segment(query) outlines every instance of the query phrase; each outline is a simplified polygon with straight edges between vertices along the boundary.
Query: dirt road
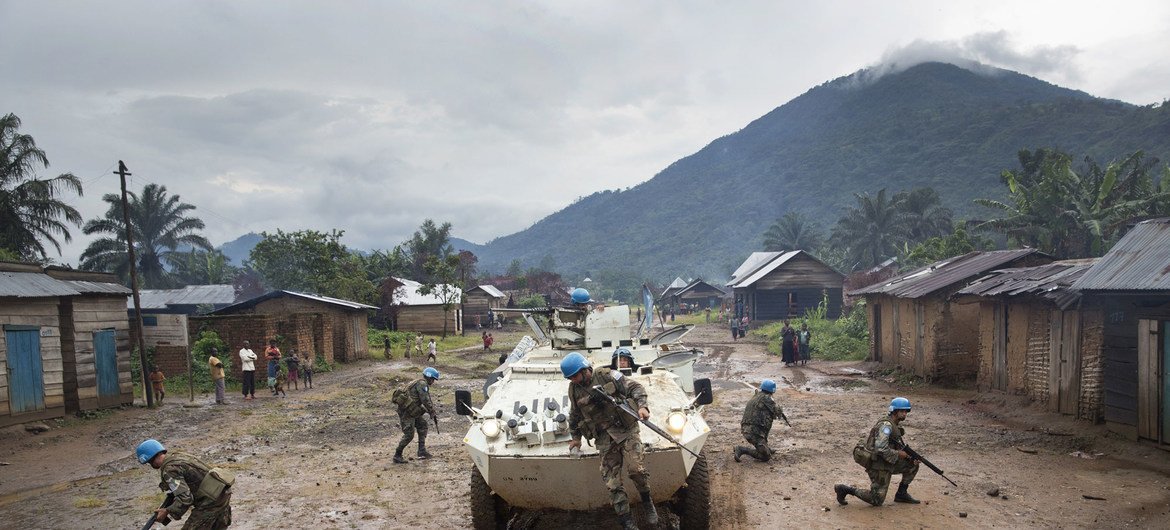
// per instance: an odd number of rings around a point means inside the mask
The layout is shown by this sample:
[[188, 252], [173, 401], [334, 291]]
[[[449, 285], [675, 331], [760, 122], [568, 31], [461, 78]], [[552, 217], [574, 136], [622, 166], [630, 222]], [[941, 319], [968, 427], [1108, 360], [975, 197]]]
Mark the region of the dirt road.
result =
[[[755, 340], [729, 342], [720, 326], [698, 328], [686, 340], [708, 352], [696, 370], [715, 382], [716, 400], [705, 412], [713, 430], [706, 449], [711, 466], [715, 528], [875, 528], [896, 521], [902, 527], [1170, 527], [1170, 453], [1108, 434], [1103, 428], [1023, 407], [1020, 398], [955, 390], [902, 387], [865, 375], [872, 367], [859, 363], [814, 362], [805, 367], [785, 368]], [[139, 528], [160, 500], [156, 472], [133, 462], [131, 448], [145, 437], [157, 437], [172, 448], [187, 450], [233, 469], [238, 476], [233, 505], [235, 528], [259, 528], [280, 525], [295, 528], [463, 528], [471, 525], [467, 501], [469, 462], [461, 445], [467, 421], [451, 413], [454, 389], [477, 390], [496, 357], [470, 352], [441, 355], [444, 377], [433, 390], [440, 403], [441, 433], [432, 431], [427, 444], [435, 459], [394, 466], [390, 461], [399, 432], [386, 388], [418, 375], [422, 365], [401, 361], [351, 364], [332, 374], [318, 374], [317, 388], [280, 398], [262, 397], [215, 407], [210, 396], [196, 397], [197, 407], [184, 407], [185, 399], [169, 397], [162, 410], [128, 409], [94, 419], [50, 422], [51, 432], [34, 436], [17, 427], [0, 430], [0, 520], [6, 528]], [[923, 505], [893, 505], [873, 509], [854, 501], [838, 507], [831, 489], [836, 481], [863, 485], [865, 474], [849, 457], [852, 446], [883, 412], [894, 395], [906, 395], [915, 405], [906, 424], [908, 440], [960, 485], [956, 488], [923, 467], [910, 490]], [[743, 383], [767, 378], [780, 382], [777, 398], [794, 424], [791, 430], [778, 421], [770, 440], [777, 453], [772, 463], [733, 462], [731, 448], [738, 443], [741, 408], [752, 392]], [[528, 517], [514, 522], [521, 527], [615, 528], [610, 513]]]

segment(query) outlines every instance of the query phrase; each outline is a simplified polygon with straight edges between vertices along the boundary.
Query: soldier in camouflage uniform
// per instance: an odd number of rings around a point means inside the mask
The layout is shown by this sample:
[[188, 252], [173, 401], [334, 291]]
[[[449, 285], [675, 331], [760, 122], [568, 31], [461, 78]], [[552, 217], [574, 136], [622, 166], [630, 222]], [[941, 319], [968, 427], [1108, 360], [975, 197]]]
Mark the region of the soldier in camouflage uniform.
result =
[[918, 471], [919, 463], [902, 450], [904, 429], [901, 424], [906, 418], [911, 408], [909, 400], [902, 397], [896, 397], [891, 402], [888, 415], [877, 422], [866, 437], [861, 439], [855, 447], [853, 454], [855, 460], [866, 468], [871, 482], [868, 490], [838, 483], [834, 488], [839, 504], [845, 505], [847, 495], [853, 495], [874, 506], [881, 506], [884, 502], [892, 475], [901, 473], [901, 482], [894, 498], [895, 502], [919, 504], [906, 490]]
[[423, 370], [421, 379], [414, 380], [405, 387], [397, 389], [394, 393], [394, 401], [398, 408], [398, 413], [403, 434], [397, 446], [393, 462], [399, 464], [404, 464], [408, 462], [403, 456], [403, 451], [412, 440], [417, 429], [418, 435], [418, 450], [417, 455], [419, 459], [428, 459], [433, 456], [426, 450], [425, 441], [428, 431], [428, 422], [422, 418], [424, 413], [430, 415], [432, 420], [437, 424], [437, 417], [429, 393], [429, 386], [441, 377], [438, 370], [432, 367], [428, 367]]
[[[570, 407], [569, 425], [572, 438], [569, 449], [580, 448], [582, 438], [594, 439], [600, 456], [602, 478], [610, 493], [611, 501], [624, 529], [636, 528], [630, 510], [629, 498], [624, 488], [622, 473], [623, 464], [639, 492], [647, 522], [657, 526], [658, 518], [651, 496], [648, 473], [643, 465], [644, 449], [640, 439], [638, 421], [617, 407], [612, 401], [596, 394], [601, 391], [620, 402], [630, 403], [642, 419], [648, 419], [650, 415], [645, 388], [619, 371], [604, 367], [594, 370], [580, 353], [572, 352], [561, 361], [562, 374], [570, 381], [569, 389]], [[615, 351], [614, 363], [621, 354]]]
[[736, 446], [734, 456], [735, 461], [740, 462], [741, 456], [746, 455], [750, 456], [761, 462], [766, 462], [771, 459], [773, 451], [768, 445], [768, 437], [774, 419], [783, 417], [783, 411], [773, 400], [772, 396], [776, 389], [776, 383], [768, 378], [761, 383], [759, 391], [750, 399], [745, 408], [741, 421], [741, 431], [746, 441], [754, 447]]
[[162, 490], [173, 494], [173, 501], [158, 509], [154, 520], [161, 523], [181, 519], [190, 508], [191, 512], [182, 528], [186, 530], [216, 530], [226, 528], [232, 524], [230, 502], [234, 478], [229, 473], [209, 466], [194, 456], [183, 452], [168, 452], [162, 444], [153, 439], [148, 439], [137, 446], [136, 455], [140, 464], [149, 464], [160, 471], [161, 482], [159, 486]]

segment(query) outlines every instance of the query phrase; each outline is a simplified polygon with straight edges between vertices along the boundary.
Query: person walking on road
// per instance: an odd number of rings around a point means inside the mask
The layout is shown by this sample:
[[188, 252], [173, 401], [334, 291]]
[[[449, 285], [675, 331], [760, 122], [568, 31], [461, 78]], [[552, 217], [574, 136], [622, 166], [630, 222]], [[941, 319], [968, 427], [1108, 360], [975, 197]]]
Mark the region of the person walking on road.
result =
[[774, 452], [768, 445], [768, 438], [774, 419], [783, 417], [783, 410], [773, 401], [773, 395], [776, 389], [776, 384], [773, 380], [765, 379], [760, 384], [759, 391], [750, 399], [745, 407], [741, 422], [741, 432], [745, 440], [753, 447], [736, 446], [734, 450], [734, 458], [736, 462], [740, 462], [743, 455], [749, 456], [764, 463], [770, 460]]
[[782, 357], [785, 367], [791, 366], [796, 362], [795, 351], [795, 338], [796, 334], [794, 328], [791, 327], [788, 320], [784, 320], [783, 326], [780, 333], [781, 337], [781, 345]]
[[907, 491], [919, 468], [919, 462], [911, 458], [905, 451], [900, 449], [904, 444], [903, 439], [905, 431], [901, 425], [905, 420], [911, 409], [910, 401], [903, 397], [896, 397], [890, 403], [888, 415], [878, 420], [866, 437], [860, 439], [853, 451], [854, 460], [865, 468], [870, 479], [870, 485], [868, 489], [842, 484], [835, 485], [834, 490], [839, 504], [847, 505], [847, 495], [853, 495], [873, 506], [881, 506], [884, 502], [892, 475], [901, 474], [901, 481], [893, 501], [902, 503], [919, 504]]
[[[652, 500], [648, 473], [643, 464], [644, 448], [640, 438], [638, 421], [618, 408], [614, 401], [630, 403], [642, 420], [650, 418], [646, 391], [641, 385], [619, 371], [604, 367], [594, 370], [586, 358], [578, 352], [572, 352], [562, 359], [560, 366], [563, 376], [570, 381], [569, 388], [570, 407], [569, 426], [571, 438], [569, 443], [570, 451], [581, 448], [582, 438], [594, 439], [601, 461], [602, 478], [610, 494], [611, 502], [623, 529], [636, 529], [630, 509], [629, 499], [624, 486], [623, 467], [639, 492], [647, 522], [653, 526], [658, 524], [658, 516]], [[613, 354], [615, 364], [621, 356], [620, 349]], [[604, 392], [609, 398], [594, 395], [595, 392]]]
[[257, 359], [257, 355], [254, 351], [250, 349], [250, 342], [245, 340], [242, 347], [238, 353], [241, 362], [242, 378], [242, 391], [245, 400], [253, 400], [255, 391], [255, 367], [254, 363]]
[[418, 432], [418, 448], [417, 455], [419, 459], [428, 459], [433, 456], [426, 450], [425, 441], [428, 431], [428, 423], [422, 418], [423, 414], [429, 414], [437, 426], [438, 419], [429, 392], [429, 387], [441, 377], [438, 370], [432, 367], [428, 367], [423, 370], [421, 379], [417, 379], [406, 385], [395, 390], [392, 396], [392, 401], [397, 405], [400, 424], [403, 434], [397, 446], [393, 461], [396, 465], [408, 463], [402, 453]]
[[427, 361], [437, 361], [437, 346], [434, 338], [431, 338], [428, 344], [428, 354]]

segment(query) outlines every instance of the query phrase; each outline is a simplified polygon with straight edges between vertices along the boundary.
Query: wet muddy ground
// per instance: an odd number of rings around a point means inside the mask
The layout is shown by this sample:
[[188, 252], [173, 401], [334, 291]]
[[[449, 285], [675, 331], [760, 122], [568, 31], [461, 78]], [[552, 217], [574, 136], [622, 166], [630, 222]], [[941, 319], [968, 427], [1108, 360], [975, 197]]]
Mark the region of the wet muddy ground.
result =
[[[701, 326], [686, 339], [708, 353], [696, 368], [698, 375], [712, 378], [717, 399], [705, 411], [713, 430], [705, 449], [711, 466], [714, 528], [872, 528], [889, 525], [943, 528], [966, 527], [1170, 528], [1170, 452], [1120, 438], [1097, 426], [1032, 409], [1017, 397], [964, 390], [891, 386], [896, 383], [867, 375], [874, 368], [863, 363], [814, 362], [787, 369], [756, 340], [729, 341], [721, 326]], [[423, 365], [402, 360], [354, 363], [330, 374], [317, 374], [316, 389], [245, 401], [233, 395], [229, 406], [212, 406], [212, 396], [196, 396], [196, 406], [188, 408], [186, 397], [170, 396], [161, 410], [130, 408], [95, 418], [48, 422], [51, 431], [36, 436], [16, 427], [0, 430], [0, 523], [4, 528], [139, 528], [161, 500], [156, 471], [133, 462], [131, 448], [145, 437], [156, 437], [172, 448], [186, 450], [237, 472], [233, 509], [235, 528], [465, 528], [471, 524], [467, 499], [470, 464], [461, 442], [468, 421], [452, 413], [455, 389], [479, 390], [497, 355], [470, 350], [440, 355], [443, 378], [433, 389], [440, 407], [441, 433], [431, 431], [427, 447], [437, 458], [400, 465], [389, 463], [400, 432], [387, 389], [416, 376]], [[873, 508], [854, 502], [838, 507], [831, 488], [837, 481], [863, 486], [865, 472], [851, 460], [850, 451], [895, 395], [906, 395], [915, 405], [906, 425], [908, 440], [958, 484], [957, 488], [923, 467], [909, 491], [925, 503], [915, 506], [892, 503], [893, 486], [885, 507]], [[790, 429], [778, 421], [770, 438], [777, 457], [769, 463], [733, 462], [732, 447], [741, 442], [738, 420], [753, 385], [765, 377], [781, 383], [777, 398], [794, 425]], [[513, 528], [616, 528], [611, 512], [528, 514], [513, 521]], [[500, 346], [520, 335], [501, 337]]]

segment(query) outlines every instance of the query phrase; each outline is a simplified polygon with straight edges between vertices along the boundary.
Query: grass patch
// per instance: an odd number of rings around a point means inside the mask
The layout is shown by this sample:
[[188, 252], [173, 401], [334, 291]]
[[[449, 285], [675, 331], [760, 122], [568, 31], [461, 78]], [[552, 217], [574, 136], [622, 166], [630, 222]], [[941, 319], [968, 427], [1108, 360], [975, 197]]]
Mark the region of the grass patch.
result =
[[[802, 319], [798, 319], [790, 322], [793, 327], [799, 329], [801, 323], [807, 323], [811, 332], [810, 352], [811, 358], [825, 360], [863, 360], [867, 357], [869, 349], [869, 340], [864, 301], [857, 302], [849, 313], [836, 320], [827, 319], [827, 300], [823, 300], [817, 308], [808, 310]], [[781, 355], [780, 332], [784, 323], [777, 322], [752, 330], [751, 333], [765, 338], [769, 354]]]
[[105, 501], [95, 497], [88, 496], [75, 499], [72, 504], [76, 508], [99, 508], [105, 506]]

